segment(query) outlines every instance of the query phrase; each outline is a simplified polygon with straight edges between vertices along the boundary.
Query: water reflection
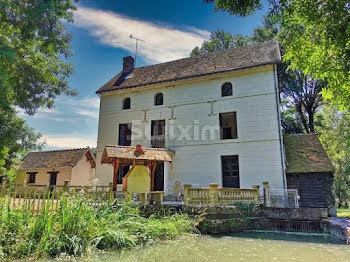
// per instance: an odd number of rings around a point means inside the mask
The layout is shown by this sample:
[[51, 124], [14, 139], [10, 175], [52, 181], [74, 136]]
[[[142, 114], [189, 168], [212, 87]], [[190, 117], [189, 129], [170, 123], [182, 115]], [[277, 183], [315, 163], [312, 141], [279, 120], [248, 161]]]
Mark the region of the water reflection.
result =
[[217, 261], [223, 262], [228, 261], [328, 261], [350, 261], [350, 248], [345, 245], [340, 245], [338, 241], [325, 236], [311, 236], [293, 235], [270, 233], [263, 233], [252, 232], [248, 233], [241, 233], [237, 235], [227, 236], [202, 236], [196, 235], [183, 237], [177, 240], [162, 243], [150, 246], [113, 253], [97, 254], [92, 255], [88, 258], [81, 259], [82, 261], [103, 262], [121, 261], [125, 262], [134, 261], [165, 261], [169, 262], [176, 261], [194, 262]]

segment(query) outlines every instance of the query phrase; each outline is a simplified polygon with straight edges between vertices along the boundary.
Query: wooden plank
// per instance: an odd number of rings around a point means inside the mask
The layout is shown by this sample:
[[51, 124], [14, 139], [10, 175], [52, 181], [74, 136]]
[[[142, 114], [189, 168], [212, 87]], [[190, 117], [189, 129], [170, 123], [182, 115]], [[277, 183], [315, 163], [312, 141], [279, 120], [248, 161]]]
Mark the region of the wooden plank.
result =
[[151, 189], [149, 190], [154, 191], [154, 187], [155, 171], [157, 166], [157, 162], [155, 161], [153, 164], [152, 170], [151, 173]]
[[113, 165], [114, 169], [113, 176], [113, 191], [116, 191], [117, 187], [117, 180], [119, 168], [120, 162], [121, 161], [118, 160], [114, 161]]

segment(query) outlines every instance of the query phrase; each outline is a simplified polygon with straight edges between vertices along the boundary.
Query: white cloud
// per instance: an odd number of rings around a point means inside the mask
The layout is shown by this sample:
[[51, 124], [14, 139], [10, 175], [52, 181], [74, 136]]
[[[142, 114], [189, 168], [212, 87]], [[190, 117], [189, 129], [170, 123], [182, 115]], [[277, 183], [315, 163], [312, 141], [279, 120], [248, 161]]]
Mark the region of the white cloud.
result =
[[73, 121], [70, 119], [68, 119], [62, 116], [62, 112], [61, 112], [55, 108], [50, 109], [46, 108], [39, 108], [34, 116], [30, 116], [26, 114], [24, 110], [20, 108], [17, 108], [17, 110], [18, 116], [27, 118], [38, 119], [47, 119], [52, 120], [58, 122], [69, 122]]
[[83, 148], [88, 146], [92, 148], [92, 147], [96, 147], [96, 140], [95, 138], [87, 137], [81, 137], [83, 136], [77, 134], [76, 136], [74, 135], [69, 134], [65, 135], [44, 135], [41, 139], [42, 142], [46, 141], [46, 147], [53, 148]]
[[72, 106], [77, 106], [90, 108], [99, 109], [100, 101], [101, 100], [97, 97], [91, 96], [87, 96], [82, 98], [72, 97], [58, 97], [56, 101], [59, 103], [60, 103]]
[[30, 116], [26, 115], [23, 109], [17, 108], [18, 115], [21, 117], [44, 120], [50, 120], [60, 122], [74, 123], [79, 116], [87, 117], [93, 119], [98, 119], [99, 109], [99, 105], [100, 105], [98, 97], [88, 96], [80, 98], [76, 97], [71, 97], [61, 96], [56, 99], [55, 108], [51, 109], [45, 108], [39, 108], [34, 116]]
[[99, 115], [98, 111], [94, 111], [82, 109], [75, 109], [74, 112], [80, 115], [90, 117], [88, 118], [98, 119]]
[[203, 41], [209, 38], [210, 33], [196, 28], [188, 27], [184, 30], [172, 28], [170, 26], [160, 25], [123, 16], [113, 12], [105, 11], [83, 7], [79, 7], [75, 14], [75, 20], [74, 24], [78, 27], [84, 28], [88, 30], [90, 34], [96, 37], [104, 44], [134, 52], [135, 45], [135, 41], [128, 37], [132, 34], [144, 40], [146, 43], [139, 43], [138, 55], [144, 57], [147, 61], [156, 63], [168, 61], [177, 59], [187, 57], [192, 49], [196, 46], [201, 45]]

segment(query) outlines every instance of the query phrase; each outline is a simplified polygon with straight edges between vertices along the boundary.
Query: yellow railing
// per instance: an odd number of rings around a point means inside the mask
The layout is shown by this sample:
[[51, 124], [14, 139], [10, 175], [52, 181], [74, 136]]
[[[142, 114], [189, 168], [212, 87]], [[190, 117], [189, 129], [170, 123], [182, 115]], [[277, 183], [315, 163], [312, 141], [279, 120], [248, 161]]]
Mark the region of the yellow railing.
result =
[[219, 188], [217, 184], [210, 184], [208, 188], [192, 188], [192, 185], [186, 184], [188, 185], [184, 185], [184, 204], [209, 205], [233, 205], [236, 201], [251, 202], [258, 204], [260, 203], [259, 186], [255, 186], [251, 189], [226, 188]]

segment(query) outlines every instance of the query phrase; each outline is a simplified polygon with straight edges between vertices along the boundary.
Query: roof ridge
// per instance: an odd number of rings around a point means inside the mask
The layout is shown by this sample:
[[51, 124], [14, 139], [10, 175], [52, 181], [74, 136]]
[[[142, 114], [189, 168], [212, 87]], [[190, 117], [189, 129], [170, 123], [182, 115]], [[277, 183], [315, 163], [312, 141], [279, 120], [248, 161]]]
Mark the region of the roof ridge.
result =
[[282, 61], [278, 42], [275, 39], [263, 42], [250, 44], [246, 46], [237, 47], [226, 50], [210, 53], [192, 57], [186, 57], [175, 60], [134, 68], [130, 73], [134, 75], [129, 78], [123, 77], [124, 73], [120, 72], [113, 77], [98, 89], [96, 92], [98, 94], [111, 91], [157, 84], [177, 81], [186, 79], [202, 77], [207, 75], [220, 74], [227, 72], [247, 69], [255, 67], [276, 64]]
[[[256, 43], [248, 44], [245, 46], [234, 47], [229, 49], [217, 51], [215, 51], [211, 53], [203, 54], [196, 56], [191, 57], [191, 56], [181, 58], [165, 62], [158, 63], [150, 65], [147, 65], [139, 67], [134, 68], [134, 70], [148, 67], [156, 66], [165, 64], [170, 63], [178, 62], [179, 61], [193, 58], [194, 59], [199, 59], [206, 56], [214, 56], [221, 53], [229, 52], [233, 50], [239, 50], [248, 48], [256, 46], [261, 46], [270, 43], [274, 42], [277, 44], [278, 44], [277, 40], [270, 40], [259, 43]], [[123, 72], [120, 72], [117, 74], [121, 73]], [[131, 70], [130, 74], [132, 72]]]
[[29, 154], [32, 153], [43, 153], [58, 152], [73, 151], [83, 150], [90, 149], [90, 147], [82, 147], [84, 148], [80, 148], [64, 149], [57, 149], [51, 150], [35, 151], [29, 152]]

